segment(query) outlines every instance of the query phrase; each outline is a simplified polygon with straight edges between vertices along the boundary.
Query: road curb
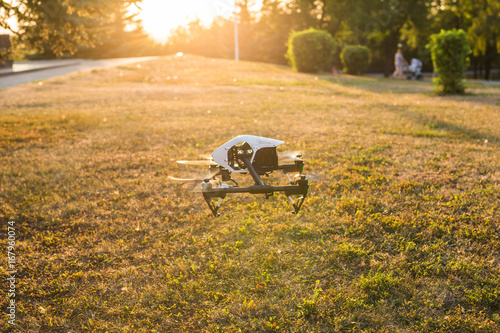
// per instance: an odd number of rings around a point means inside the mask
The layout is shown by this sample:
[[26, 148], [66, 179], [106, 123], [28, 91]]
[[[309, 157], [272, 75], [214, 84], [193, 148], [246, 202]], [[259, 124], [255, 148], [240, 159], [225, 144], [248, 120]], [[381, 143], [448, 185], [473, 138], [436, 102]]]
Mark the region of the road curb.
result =
[[0, 72], [0, 77], [2, 77], [16, 75], [33, 72], [38, 71], [42, 71], [42, 70], [58, 68], [72, 66], [81, 64], [81, 62], [77, 61], [69, 63], [56, 65], [42, 67], [24, 70], [19, 71], [5, 72]]

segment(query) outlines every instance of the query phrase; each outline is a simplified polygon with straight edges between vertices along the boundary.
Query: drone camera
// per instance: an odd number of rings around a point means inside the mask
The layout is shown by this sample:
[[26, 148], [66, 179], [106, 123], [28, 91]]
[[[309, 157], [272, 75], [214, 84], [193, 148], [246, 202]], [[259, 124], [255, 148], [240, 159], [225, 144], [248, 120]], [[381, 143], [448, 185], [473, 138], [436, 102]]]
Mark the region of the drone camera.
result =
[[268, 147], [257, 150], [254, 158], [253, 165], [256, 171], [262, 174], [263, 173], [272, 171], [278, 169], [278, 156], [276, 151], [276, 147]]
[[226, 182], [231, 180], [231, 176], [229, 170], [225, 169], [223, 169], [222, 171], [221, 169], [221, 173], [222, 181]]

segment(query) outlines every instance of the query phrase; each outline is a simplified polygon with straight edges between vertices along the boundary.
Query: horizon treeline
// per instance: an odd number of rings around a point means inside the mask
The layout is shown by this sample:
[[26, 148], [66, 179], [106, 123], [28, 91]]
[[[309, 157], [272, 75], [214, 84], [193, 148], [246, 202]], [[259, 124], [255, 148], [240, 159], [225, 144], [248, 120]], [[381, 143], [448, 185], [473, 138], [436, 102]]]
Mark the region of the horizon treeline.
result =
[[[242, 0], [238, 2], [239, 12], [239, 51], [240, 59], [245, 60], [287, 64], [286, 54], [288, 37], [293, 30], [300, 31], [311, 27], [329, 32], [339, 44], [333, 64], [338, 69], [342, 68], [339, 57], [340, 50], [347, 45], [363, 45], [371, 48], [372, 60], [369, 71], [383, 72], [386, 76], [394, 71], [394, 54], [401, 44], [407, 61], [414, 57], [423, 61], [424, 69], [431, 70], [432, 64], [429, 51], [426, 47], [432, 34], [437, 33], [442, 29], [462, 29], [466, 32], [472, 50], [471, 63], [475, 78], [491, 78], [491, 69], [498, 65], [500, 46], [500, 25], [497, 20], [500, 15], [500, 2], [496, 0], [298, 0], [264, 0], [260, 12], [252, 12], [248, 9], [255, 3], [251, 0]], [[234, 20], [218, 18], [207, 28], [197, 19], [187, 26], [176, 28], [167, 44], [171, 49], [204, 56], [230, 58], [234, 57]]]
[[[441, 30], [464, 29], [472, 50], [470, 67], [474, 72], [474, 78], [492, 78], [491, 69], [499, 66], [500, 36], [500, 1], [496, 0], [269, 0], [263, 0], [261, 9], [257, 12], [249, 10], [256, 0], [237, 0], [238, 13], [239, 51], [241, 60], [286, 64], [287, 41], [291, 32], [312, 28], [321, 29], [330, 33], [337, 42], [338, 48], [332, 63], [337, 69], [341, 68], [339, 56], [341, 49], [347, 45], [364, 45], [371, 50], [372, 60], [368, 71], [382, 72], [388, 76], [394, 69], [394, 54], [398, 45], [402, 46], [407, 61], [414, 57], [423, 61], [425, 70], [432, 70], [430, 52], [426, 47], [431, 35]], [[19, 29], [15, 32], [14, 43], [18, 49], [27, 50], [30, 56], [48, 58], [65, 56], [97, 58], [171, 54], [179, 51], [211, 57], [234, 58], [234, 20], [217, 16], [209, 27], [197, 20], [175, 29], [165, 44], [156, 43], [144, 30], [136, 14], [130, 13], [130, 6], [140, 5], [141, 0], [99, 0], [71, 1], [55, 0], [47, 2], [24, 0], [17, 1], [18, 6], [14, 7], [8, 1], [0, 0], [0, 27], [8, 28], [8, 19], [14, 16], [19, 23]]]

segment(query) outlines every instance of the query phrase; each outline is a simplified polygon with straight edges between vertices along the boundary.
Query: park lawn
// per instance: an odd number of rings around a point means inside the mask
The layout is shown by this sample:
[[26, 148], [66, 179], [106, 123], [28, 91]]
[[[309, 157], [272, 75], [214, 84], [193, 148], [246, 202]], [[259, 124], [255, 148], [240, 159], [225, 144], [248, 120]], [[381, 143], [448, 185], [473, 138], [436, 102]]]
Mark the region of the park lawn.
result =
[[[187, 55], [49, 80], [0, 91], [0, 220], [6, 232], [8, 221], [16, 221], [17, 297], [17, 332], [498, 332], [500, 325], [500, 165], [500, 88], [470, 85], [465, 96], [442, 97], [434, 93], [432, 83], [365, 77], [297, 74], [282, 66], [196, 57]], [[221, 218], [212, 217], [200, 193], [190, 193], [190, 187], [167, 180], [168, 176], [186, 177], [204, 175], [205, 169], [175, 164], [178, 159], [196, 159], [242, 133], [285, 140], [280, 150], [304, 150], [306, 173], [312, 180], [310, 193], [299, 216], [292, 215], [290, 205], [281, 193], [268, 200], [262, 196], [240, 195], [224, 200]], [[7, 275], [6, 251], [0, 259], [2, 277]], [[272, 174], [270, 182], [286, 184], [283, 175]], [[8, 332], [7, 316], [0, 316], [1, 332]], [[5, 313], [8, 299], [2, 290], [0, 306]], [[6, 233], [2, 233], [2, 245], [7, 243]]]

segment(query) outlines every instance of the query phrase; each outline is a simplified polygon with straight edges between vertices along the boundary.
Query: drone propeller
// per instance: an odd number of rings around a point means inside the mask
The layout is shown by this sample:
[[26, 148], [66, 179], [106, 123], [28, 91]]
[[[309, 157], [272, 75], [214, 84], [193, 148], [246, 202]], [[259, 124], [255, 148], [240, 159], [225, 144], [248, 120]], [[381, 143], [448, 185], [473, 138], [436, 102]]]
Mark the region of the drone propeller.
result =
[[206, 175], [208, 176], [202, 179], [186, 178], [179, 178], [171, 176], [168, 176], [167, 179], [174, 181], [185, 183], [191, 183], [191, 187], [194, 183], [195, 184], [193, 188], [190, 189], [190, 192], [202, 192], [201, 189], [201, 184], [206, 180], [204, 179], [209, 179], [209, 182], [213, 184], [211, 185], [215, 187], [220, 184], [220, 180], [211, 178], [209, 177], [214, 177], [211, 175]]
[[204, 166], [218, 165], [217, 163], [212, 160], [197, 160], [193, 161], [177, 161], [177, 163], [185, 165]]
[[280, 162], [288, 163], [289, 162], [302, 161], [304, 160], [300, 157], [295, 157], [297, 158], [281, 159]]
[[205, 153], [207, 154], [199, 154], [198, 156], [203, 159], [206, 160], [213, 160], [213, 158], [211, 154], [209, 153]]
[[203, 179], [199, 179], [185, 178], [180, 178], [169, 176], [166, 178], [173, 181], [184, 182], [199, 182], [203, 181]]
[[279, 152], [278, 155], [281, 158], [280, 161], [287, 162], [295, 161], [298, 160], [302, 160], [303, 151], [287, 151], [283, 152]]

